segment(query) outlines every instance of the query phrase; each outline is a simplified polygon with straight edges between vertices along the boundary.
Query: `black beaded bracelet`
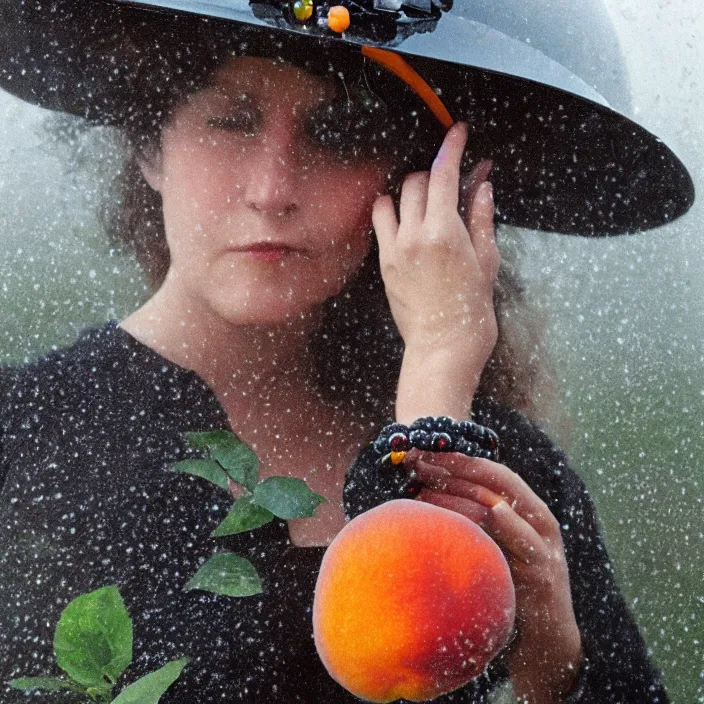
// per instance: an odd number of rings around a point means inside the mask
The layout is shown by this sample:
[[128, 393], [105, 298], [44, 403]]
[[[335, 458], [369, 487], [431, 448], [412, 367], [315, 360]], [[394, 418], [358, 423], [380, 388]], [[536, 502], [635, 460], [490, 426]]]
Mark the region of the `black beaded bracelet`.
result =
[[494, 431], [471, 421], [456, 421], [446, 416], [420, 418], [409, 426], [399, 423], [393, 423], [383, 428], [373, 445], [381, 463], [389, 461], [394, 465], [402, 463], [411, 447], [424, 451], [441, 452], [458, 452], [471, 457], [477, 457], [496, 461], [498, 457], [498, 436]]

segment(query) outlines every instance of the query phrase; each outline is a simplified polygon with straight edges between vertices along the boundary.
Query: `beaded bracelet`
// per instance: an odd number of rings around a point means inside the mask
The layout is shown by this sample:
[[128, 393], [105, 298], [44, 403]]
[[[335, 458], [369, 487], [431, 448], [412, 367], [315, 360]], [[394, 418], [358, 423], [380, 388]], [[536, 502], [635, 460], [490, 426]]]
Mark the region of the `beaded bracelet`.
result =
[[498, 457], [498, 436], [494, 431], [471, 421], [456, 421], [446, 416], [420, 418], [409, 426], [398, 423], [393, 423], [384, 427], [373, 444], [381, 463], [388, 461], [395, 465], [401, 464], [412, 447], [423, 451], [442, 452], [458, 452], [471, 457], [477, 457], [496, 461]]

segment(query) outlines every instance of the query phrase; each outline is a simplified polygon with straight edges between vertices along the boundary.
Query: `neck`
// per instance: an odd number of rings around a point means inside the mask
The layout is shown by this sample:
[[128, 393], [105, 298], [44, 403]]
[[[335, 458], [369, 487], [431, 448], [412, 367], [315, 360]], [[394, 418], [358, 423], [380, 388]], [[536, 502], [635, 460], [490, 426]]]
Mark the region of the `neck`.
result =
[[271, 326], [241, 325], [228, 322], [200, 302], [168, 290], [168, 281], [145, 305], [122, 322], [121, 326], [133, 336], [171, 361], [195, 372], [209, 385], [231, 417], [240, 426], [255, 414], [261, 419], [262, 412], [282, 420], [292, 408], [300, 409], [303, 404], [322, 403], [314, 389], [312, 364], [308, 349], [311, 335], [320, 320], [316, 312]]

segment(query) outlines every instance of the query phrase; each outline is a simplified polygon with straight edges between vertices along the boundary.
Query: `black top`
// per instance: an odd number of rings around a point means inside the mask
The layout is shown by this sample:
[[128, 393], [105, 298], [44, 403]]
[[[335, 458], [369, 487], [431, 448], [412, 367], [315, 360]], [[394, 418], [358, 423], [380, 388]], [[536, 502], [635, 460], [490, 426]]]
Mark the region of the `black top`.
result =
[[[126, 684], [176, 658], [189, 655], [191, 663], [162, 699], [163, 704], [182, 702], [275, 702], [340, 703], [360, 701], [338, 686], [321, 665], [312, 640], [311, 604], [315, 580], [325, 548], [292, 546], [284, 520], [231, 538], [211, 539], [209, 535], [225, 516], [232, 501], [225, 491], [199, 478], [169, 471], [170, 462], [195, 454], [184, 441], [184, 431], [228, 428], [227, 416], [212, 391], [198, 375], [167, 360], [111, 322], [83, 334], [75, 344], [28, 365], [0, 370], [0, 700], [7, 704], [26, 701], [25, 694], [7, 687], [8, 678], [61, 674], [54, 663], [52, 641], [60, 613], [72, 598], [110, 584], [118, 585], [134, 623], [134, 662], [119, 684]], [[522, 476], [553, 511], [562, 527], [576, 614], [583, 640], [586, 663], [571, 702], [667, 702], [666, 696], [637, 629], [616, 586], [591, 502], [581, 481], [544, 434], [517, 412], [480, 398], [475, 418], [499, 433], [504, 463]], [[224, 597], [203, 591], [182, 591], [183, 585], [215, 551], [233, 551], [252, 560], [263, 579], [265, 593], [247, 598]], [[506, 672], [496, 661], [488, 672], [463, 689], [436, 701], [479, 703]], [[363, 493], [371, 471], [363, 452], [348, 473]], [[68, 701], [66, 694], [44, 694], [40, 701]]]

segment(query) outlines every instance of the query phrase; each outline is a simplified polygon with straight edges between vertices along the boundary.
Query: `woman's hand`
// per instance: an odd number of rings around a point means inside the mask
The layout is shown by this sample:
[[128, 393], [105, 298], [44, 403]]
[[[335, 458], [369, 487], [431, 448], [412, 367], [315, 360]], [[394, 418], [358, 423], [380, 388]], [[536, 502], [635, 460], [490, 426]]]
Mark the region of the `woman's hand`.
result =
[[399, 220], [390, 195], [379, 198], [374, 205], [373, 221], [379, 244], [381, 270], [392, 313], [406, 345], [397, 398], [397, 421], [410, 422], [423, 415], [444, 415], [466, 417], [483, 369], [495, 345], [498, 333], [493, 303], [493, 290], [500, 262], [494, 236], [494, 210], [492, 188], [487, 179], [491, 164], [483, 161], [474, 169], [464, 195], [466, 220], [460, 214], [460, 165], [467, 138], [467, 126], [459, 122], [449, 130], [430, 172], [410, 173], [402, 187]]
[[509, 651], [508, 661], [516, 696], [533, 704], [562, 703], [577, 679], [581, 657], [581, 639], [573, 610], [567, 565], [558, 523], [546, 505], [519, 476], [504, 466], [487, 460], [467, 457], [459, 454], [423, 453], [412, 451], [406, 460], [426, 487], [420, 492], [419, 499], [463, 514], [481, 526], [502, 548], [510, 567], [516, 590], [518, 637]]

